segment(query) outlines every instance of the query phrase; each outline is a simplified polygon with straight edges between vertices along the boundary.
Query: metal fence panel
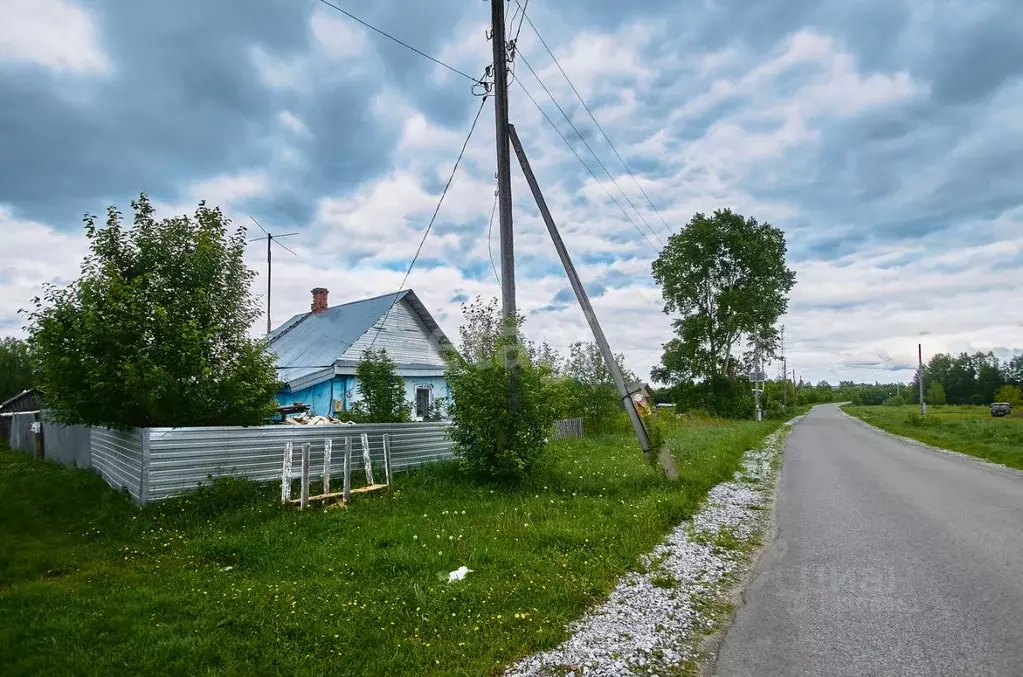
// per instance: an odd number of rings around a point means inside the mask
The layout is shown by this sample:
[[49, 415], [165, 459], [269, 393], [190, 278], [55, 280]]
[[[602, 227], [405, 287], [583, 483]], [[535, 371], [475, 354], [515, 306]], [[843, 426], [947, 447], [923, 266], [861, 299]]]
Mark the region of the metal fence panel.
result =
[[322, 474], [323, 452], [325, 439], [332, 440], [331, 474], [340, 474], [343, 470], [345, 437], [351, 437], [353, 449], [352, 470], [362, 469], [361, 433], [368, 433], [371, 459], [377, 481], [383, 481], [383, 460], [382, 433], [390, 434], [392, 467], [395, 471], [453, 457], [446, 423], [410, 423], [406, 424], [384, 424], [305, 426], [285, 425], [241, 427], [148, 428], [147, 500], [160, 500], [194, 489], [211, 477], [229, 476], [246, 478], [256, 481], [272, 481], [280, 478], [285, 442], [292, 442], [295, 452], [293, 477], [299, 478], [301, 469], [300, 452], [302, 444], [309, 443], [311, 454], [310, 467], [312, 477], [317, 478]]
[[556, 439], [579, 438], [583, 436], [583, 422], [582, 418], [572, 418], [568, 419], [556, 420], [556, 426], [557, 430]]
[[126, 487], [134, 500], [138, 502], [146, 502], [142, 485], [143, 466], [142, 429], [134, 429], [128, 432], [124, 432], [94, 427], [91, 431], [91, 464], [110, 485], [115, 488]]
[[35, 412], [28, 413], [15, 413], [8, 417], [10, 424], [9, 446], [13, 449], [29, 455], [35, 455], [36, 451], [36, 435], [32, 431], [31, 427], [36, 418]]
[[90, 466], [91, 452], [91, 428], [82, 426], [67, 426], [46, 422], [44, 413], [44, 418], [42, 426], [46, 459], [59, 462], [68, 467], [86, 468]]

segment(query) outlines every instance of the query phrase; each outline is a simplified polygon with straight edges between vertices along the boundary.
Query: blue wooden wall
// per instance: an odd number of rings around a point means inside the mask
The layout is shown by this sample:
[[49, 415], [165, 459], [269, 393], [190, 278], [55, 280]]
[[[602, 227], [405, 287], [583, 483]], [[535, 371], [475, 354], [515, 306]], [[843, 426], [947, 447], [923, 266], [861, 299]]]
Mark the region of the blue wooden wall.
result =
[[[354, 376], [335, 376], [334, 378], [311, 387], [293, 392], [284, 389], [276, 395], [279, 405], [287, 405], [301, 402], [310, 406], [310, 413], [326, 416], [333, 415], [333, 401], [340, 400], [345, 410], [361, 399], [358, 389], [358, 379]], [[431, 386], [431, 401], [440, 398], [448, 399], [449, 392], [446, 380], [441, 376], [433, 377], [405, 377], [406, 400], [414, 406], [417, 386]]]

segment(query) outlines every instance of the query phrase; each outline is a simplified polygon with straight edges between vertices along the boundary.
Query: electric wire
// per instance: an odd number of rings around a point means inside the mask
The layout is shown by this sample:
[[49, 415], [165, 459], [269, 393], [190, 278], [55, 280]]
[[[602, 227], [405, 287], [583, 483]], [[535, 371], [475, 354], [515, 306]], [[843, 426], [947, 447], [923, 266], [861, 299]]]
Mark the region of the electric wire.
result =
[[493, 254], [492, 245], [492, 229], [498, 201], [498, 191], [496, 189], [494, 195], [494, 200], [488, 228], [487, 242], [489, 255], [496, 281], [500, 286], [501, 282], [497, 269]]
[[475, 78], [460, 70], [431, 56], [390, 34], [370, 24], [338, 6], [326, 0], [319, 0], [319, 2], [338, 11], [362, 25], [404, 47], [437, 64], [469, 80], [474, 83], [478, 83], [479, 79]]
[[659, 250], [645, 233], [639, 227], [614, 196], [599, 179], [590, 167], [582, 158], [576, 150], [531, 94], [519, 80], [515, 81], [552, 128], [556, 131], [566, 145], [588, 172], [594, 180], [604, 191], [619, 209], [629, 222], [643, 238], [651, 248], [655, 254], [659, 254]]
[[522, 18], [526, 20], [537, 37], [561, 73], [599, 131], [646, 200], [651, 209], [655, 212], [662, 222], [667, 232], [671, 233], [671, 228], [654, 204], [624, 159], [620, 154], [595, 116], [542, 36], [526, 13], [526, 7], [528, 7], [528, 0], [525, 7], [516, 0], [516, 4], [521, 11]]
[[440, 209], [451, 185], [469, 142], [480, 118], [488, 97], [484, 96], [474, 118], [464, 142], [458, 155], [433, 213], [420, 241], [414, 256], [407, 269], [401, 283], [395, 293], [389, 306], [383, 317], [369, 348], [371, 351], [382, 330], [390, 311], [397, 299], [397, 294], [403, 289], [414, 266], [431, 231]]
[[533, 68], [524, 55], [519, 55], [520, 59], [543, 89], [576, 134], [604, 172], [643, 222], [652, 236], [658, 240], [663, 247], [663, 242], [643, 216], [600, 159], [552, 93]]

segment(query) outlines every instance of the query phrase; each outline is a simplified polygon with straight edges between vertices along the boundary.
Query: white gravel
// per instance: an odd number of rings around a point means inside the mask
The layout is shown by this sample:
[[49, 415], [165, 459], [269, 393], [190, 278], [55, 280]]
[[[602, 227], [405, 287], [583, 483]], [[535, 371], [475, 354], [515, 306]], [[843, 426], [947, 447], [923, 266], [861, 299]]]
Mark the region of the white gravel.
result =
[[689, 521], [678, 526], [666, 540], [645, 557], [645, 573], [630, 573], [621, 580], [607, 601], [568, 627], [573, 636], [554, 650], [527, 657], [506, 671], [508, 677], [555, 675], [655, 675], [696, 658], [701, 635], [719, 623], [699, 610], [707, 605], [697, 603], [718, 599], [727, 585], [726, 577], [745, 568], [748, 557], [741, 552], [713, 545], [714, 538], [724, 530], [743, 544], [765, 527], [767, 511], [758, 509], [770, 503], [776, 474], [774, 461], [782, 452], [785, 433], [780, 431], [768, 436], [762, 448], [745, 452], [742, 468], [732, 480], [713, 487], [703, 508]]

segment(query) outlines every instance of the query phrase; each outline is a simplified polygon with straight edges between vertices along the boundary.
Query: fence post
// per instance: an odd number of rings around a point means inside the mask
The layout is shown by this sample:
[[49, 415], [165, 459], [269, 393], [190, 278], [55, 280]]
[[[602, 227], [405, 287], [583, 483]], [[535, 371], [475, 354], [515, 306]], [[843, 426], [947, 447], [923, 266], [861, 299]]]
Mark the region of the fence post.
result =
[[149, 489], [151, 481], [151, 432], [149, 428], [138, 429], [140, 436], [142, 455], [140, 473], [139, 502], [144, 505], [149, 502]]
[[283, 462], [282, 475], [281, 502], [286, 503], [291, 499], [291, 483], [292, 467], [293, 445], [290, 441], [285, 443], [284, 458]]
[[332, 453], [332, 442], [330, 439], [326, 439], [324, 443], [323, 462], [323, 485], [322, 494], [330, 494], [331, 457]]
[[345, 450], [343, 470], [344, 475], [343, 480], [343, 503], [346, 504], [350, 501], [350, 486], [352, 446], [351, 437], [345, 437]]
[[384, 455], [385, 477], [387, 486], [390, 487], [392, 483], [392, 470], [391, 466], [390, 443], [389, 434], [385, 432], [382, 436], [383, 451]]
[[368, 437], [368, 433], [362, 433], [361, 436], [362, 451], [364, 467], [367, 484], [371, 485], [375, 484], [373, 474]]
[[304, 443], [302, 446], [302, 462], [301, 483], [300, 508], [305, 509], [308, 504], [309, 493], [310, 465], [310, 443]]
[[40, 412], [36, 412], [33, 416], [33, 422], [31, 425], [31, 430], [33, 434], [34, 442], [34, 456], [38, 459], [45, 459], [45, 444], [43, 436], [42, 418]]

